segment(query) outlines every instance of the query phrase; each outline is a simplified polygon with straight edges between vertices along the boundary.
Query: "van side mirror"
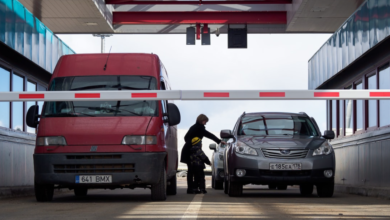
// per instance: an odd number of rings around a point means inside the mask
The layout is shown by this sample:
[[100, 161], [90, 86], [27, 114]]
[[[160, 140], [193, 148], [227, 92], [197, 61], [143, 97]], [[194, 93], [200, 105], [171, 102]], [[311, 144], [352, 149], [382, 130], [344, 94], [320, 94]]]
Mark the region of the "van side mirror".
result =
[[32, 105], [28, 110], [26, 118], [26, 122], [27, 126], [34, 128], [37, 128], [37, 125], [40, 123], [38, 122], [39, 114], [38, 116], [39, 110], [39, 106], [37, 105]]
[[216, 144], [210, 144], [209, 147], [211, 150], [216, 151]]
[[220, 135], [221, 138], [227, 138], [225, 139], [234, 138], [234, 135], [233, 137], [231, 130], [221, 130]]
[[171, 127], [172, 126], [179, 124], [181, 120], [181, 117], [180, 112], [178, 108], [175, 104], [171, 103], [168, 103], [167, 109], [168, 111], [168, 123]]
[[324, 133], [323, 137], [326, 139], [334, 139], [335, 138], [335, 134], [333, 130], [325, 130]]

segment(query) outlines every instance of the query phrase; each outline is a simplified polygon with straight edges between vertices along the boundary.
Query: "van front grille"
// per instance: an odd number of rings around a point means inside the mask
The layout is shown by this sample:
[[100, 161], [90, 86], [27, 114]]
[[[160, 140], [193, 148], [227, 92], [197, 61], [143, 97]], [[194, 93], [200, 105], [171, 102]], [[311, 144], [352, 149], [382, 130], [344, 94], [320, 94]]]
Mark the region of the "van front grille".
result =
[[120, 173], [135, 172], [135, 165], [133, 164], [60, 164], [56, 165], [52, 165], [54, 166], [54, 173]]
[[308, 150], [298, 149], [286, 149], [286, 151], [283, 150], [285, 149], [262, 149], [262, 151], [265, 157], [269, 158], [282, 159], [295, 159], [304, 158], [307, 156]]

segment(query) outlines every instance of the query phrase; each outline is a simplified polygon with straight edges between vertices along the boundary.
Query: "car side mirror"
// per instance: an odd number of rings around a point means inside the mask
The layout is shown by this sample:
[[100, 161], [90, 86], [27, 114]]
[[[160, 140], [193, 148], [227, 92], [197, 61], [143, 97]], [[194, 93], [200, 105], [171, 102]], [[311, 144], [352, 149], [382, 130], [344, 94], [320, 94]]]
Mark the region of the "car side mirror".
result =
[[210, 143], [209, 148], [215, 152], [216, 150], [216, 144], [211, 144]]
[[39, 123], [38, 121], [39, 115], [38, 116], [39, 110], [39, 106], [37, 105], [32, 105], [28, 110], [26, 117], [26, 122], [27, 126], [34, 128], [38, 128], [37, 127]]
[[220, 135], [221, 138], [227, 138], [225, 139], [234, 138], [234, 135], [233, 137], [231, 130], [227, 130], [227, 129], [225, 130], [221, 130]]
[[181, 120], [181, 117], [180, 112], [178, 108], [175, 104], [171, 103], [168, 103], [167, 110], [168, 108], [168, 123], [171, 127], [172, 126], [179, 124]]
[[335, 134], [333, 130], [325, 130], [324, 133], [323, 137], [326, 139], [334, 139], [335, 138]]

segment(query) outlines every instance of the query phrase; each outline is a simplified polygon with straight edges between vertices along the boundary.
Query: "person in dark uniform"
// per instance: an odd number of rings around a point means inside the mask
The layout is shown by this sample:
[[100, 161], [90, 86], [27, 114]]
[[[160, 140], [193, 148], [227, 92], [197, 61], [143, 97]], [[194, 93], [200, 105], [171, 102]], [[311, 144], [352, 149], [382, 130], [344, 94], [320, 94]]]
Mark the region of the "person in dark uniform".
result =
[[206, 189], [205, 178], [204, 169], [206, 168], [205, 165], [206, 164], [210, 165], [211, 164], [209, 159], [205, 154], [202, 149], [202, 140], [197, 137], [196, 137], [192, 139], [192, 145], [190, 158], [191, 162], [191, 165], [194, 176], [195, 181], [194, 182], [195, 190], [198, 191], [198, 186], [201, 193], [205, 194], [207, 193]]
[[185, 140], [185, 144], [182, 150], [181, 154], [181, 158], [180, 162], [187, 164], [188, 169], [187, 176], [187, 193], [190, 194], [200, 193], [194, 185], [194, 176], [192, 168], [190, 159], [192, 144], [191, 142], [194, 137], [197, 137], [201, 139], [204, 137], [208, 138], [214, 141], [219, 144], [220, 143], [226, 144], [226, 142], [222, 141], [214, 135], [206, 130], [205, 126], [206, 124], [209, 120], [207, 116], [203, 114], [200, 114], [197, 118], [196, 123], [192, 126], [190, 128], [186, 134], [184, 138]]

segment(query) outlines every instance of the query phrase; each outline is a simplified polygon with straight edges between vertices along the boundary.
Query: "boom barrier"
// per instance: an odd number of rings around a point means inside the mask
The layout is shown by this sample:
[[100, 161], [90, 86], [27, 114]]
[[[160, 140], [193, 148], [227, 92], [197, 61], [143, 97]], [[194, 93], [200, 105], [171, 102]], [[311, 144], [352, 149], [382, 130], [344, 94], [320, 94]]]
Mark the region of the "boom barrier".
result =
[[123, 90], [119, 91], [57, 91], [35, 92], [0, 92], [0, 102], [19, 101], [97, 101], [138, 100], [390, 100], [390, 90], [217, 90], [171, 90], [167, 91], [163, 90]]

